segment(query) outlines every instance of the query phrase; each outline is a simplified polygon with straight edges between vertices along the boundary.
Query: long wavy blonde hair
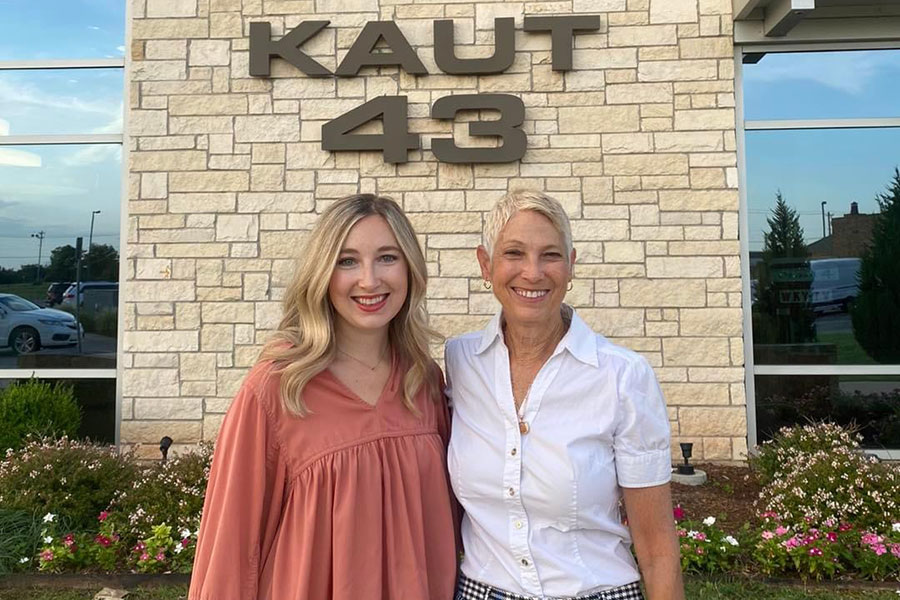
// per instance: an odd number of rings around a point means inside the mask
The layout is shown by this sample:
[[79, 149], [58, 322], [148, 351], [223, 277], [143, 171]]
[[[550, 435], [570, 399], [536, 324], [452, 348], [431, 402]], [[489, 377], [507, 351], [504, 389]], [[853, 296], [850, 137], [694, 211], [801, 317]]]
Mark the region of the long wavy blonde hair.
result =
[[429, 341], [440, 337], [429, 325], [424, 305], [427, 280], [426, 262], [412, 226], [400, 207], [390, 198], [361, 193], [338, 200], [324, 211], [309, 235], [300, 256], [297, 268], [283, 300], [284, 314], [277, 331], [263, 349], [259, 360], [275, 362], [274, 372], [280, 374], [281, 401], [289, 413], [302, 417], [310, 413], [303, 399], [303, 389], [313, 377], [328, 367], [335, 355], [335, 312], [328, 295], [329, 285], [339, 254], [351, 228], [363, 218], [375, 215], [383, 217], [396, 238], [408, 266], [408, 294], [402, 308], [389, 324], [389, 342], [398, 359], [409, 368], [403, 379], [404, 404], [416, 414], [414, 399], [424, 384], [433, 400], [439, 392], [434, 371], [437, 367], [430, 354]]

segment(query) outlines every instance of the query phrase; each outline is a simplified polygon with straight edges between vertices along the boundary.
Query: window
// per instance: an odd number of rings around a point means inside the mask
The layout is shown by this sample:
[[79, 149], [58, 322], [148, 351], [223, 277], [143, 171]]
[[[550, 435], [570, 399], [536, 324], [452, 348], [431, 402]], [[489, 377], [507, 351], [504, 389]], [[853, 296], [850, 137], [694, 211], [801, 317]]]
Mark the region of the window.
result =
[[118, 300], [122, 174], [125, 3], [108, 0], [48, 0], [36, 3], [17, 1], [0, 4], [0, 380], [7, 382], [19, 378], [61, 379], [74, 383], [82, 410], [100, 430], [90, 430], [91, 437], [112, 441], [115, 437]]
[[900, 228], [900, 105], [894, 99], [900, 88], [900, 50], [878, 50], [762, 53], [761, 61], [742, 65], [745, 219], [744, 272], [749, 282], [744, 308], [750, 313], [752, 347], [747, 356], [750, 378], [751, 442], [761, 442], [782, 426], [812, 418], [864, 425], [865, 445], [871, 449], [900, 449], [900, 440], [890, 425], [900, 419], [900, 319], [890, 305], [900, 290], [900, 272], [895, 268]]

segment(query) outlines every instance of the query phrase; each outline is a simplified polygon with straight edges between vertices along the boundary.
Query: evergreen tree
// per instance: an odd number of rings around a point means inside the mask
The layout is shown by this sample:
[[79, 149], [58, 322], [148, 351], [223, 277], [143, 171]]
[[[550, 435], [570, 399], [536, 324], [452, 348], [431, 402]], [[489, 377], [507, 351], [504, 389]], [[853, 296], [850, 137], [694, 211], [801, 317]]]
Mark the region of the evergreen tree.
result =
[[862, 258], [859, 279], [859, 293], [851, 312], [855, 337], [863, 349], [879, 363], [900, 363], [900, 169], [895, 168], [893, 179], [885, 192], [876, 196], [880, 211], [874, 224], [871, 244]]
[[767, 220], [769, 230], [764, 233], [763, 260], [758, 267], [757, 299], [753, 306], [753, 327], [755, 344], [792, 344], [816, 341], [815, 317], [807, 302], [812, 275], [807, 261], [808, 253], [797, 211], [789, 206], [779, 189], [776, 195], [776, 204]]

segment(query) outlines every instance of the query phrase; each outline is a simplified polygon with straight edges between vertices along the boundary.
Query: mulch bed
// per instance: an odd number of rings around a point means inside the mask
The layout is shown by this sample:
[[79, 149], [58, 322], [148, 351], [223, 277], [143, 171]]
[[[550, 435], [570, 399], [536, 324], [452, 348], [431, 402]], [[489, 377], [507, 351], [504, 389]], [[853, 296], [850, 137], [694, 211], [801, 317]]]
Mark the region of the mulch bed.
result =
[[680, 504], [685, 511], [687, 518], [699, 520], [709, 516], [717, 517], [717, 525], [727, 532], [735, 531], [745, 523], [758, 523], [754, 502], [758, 499], [761, 488], [748, 467], [707, 464], [699, 464], [695, 466], [706, 472], [709, 480], [702, 486], [688, 486], [672, 482], [672, 493], [675, 504]]

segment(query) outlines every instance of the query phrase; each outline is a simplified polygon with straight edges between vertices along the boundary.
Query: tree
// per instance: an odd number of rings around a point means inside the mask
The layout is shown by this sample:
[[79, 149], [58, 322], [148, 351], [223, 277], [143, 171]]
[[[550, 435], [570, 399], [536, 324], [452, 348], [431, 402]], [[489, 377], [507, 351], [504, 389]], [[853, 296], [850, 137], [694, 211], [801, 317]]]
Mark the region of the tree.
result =
[[755, 344], [794, 344], [815, 341], [815, 317], [808, 304], [812, 275], [807, 258], [808, 252], [797, 211], [790, 207], [779, 190], [776, 195], [776, 204], [767, 220], [769, 230], [764, 233], [763, 261], [758, 267], [757, 299], [753, 307], [753, 327]]
[[861, 347], [876, 361], [884, 363], [900, 363], [900, 169], [895, 168], [893, 178], [886, 191], [876, 196], [880, 211], [874, 224], [871, 244], [862, 258], [859, 279], [859, 292], [851, 312], [854, 334]]
[[75, 249], [72, 245], [57, 246], [51, 251], [50, 258], [50, 264], [47, 268], [45, 278], [47, 281], [56, 282], [75, 281], [76, 264]]
[[90, 277], [91, 280], [110, 281], [118, 281], [119, 257], [117, 250], [112, 246], [104, 244], [93, 244], [88, 254], [85, 258], [83, 269], [87, 268], [82, 277]]

